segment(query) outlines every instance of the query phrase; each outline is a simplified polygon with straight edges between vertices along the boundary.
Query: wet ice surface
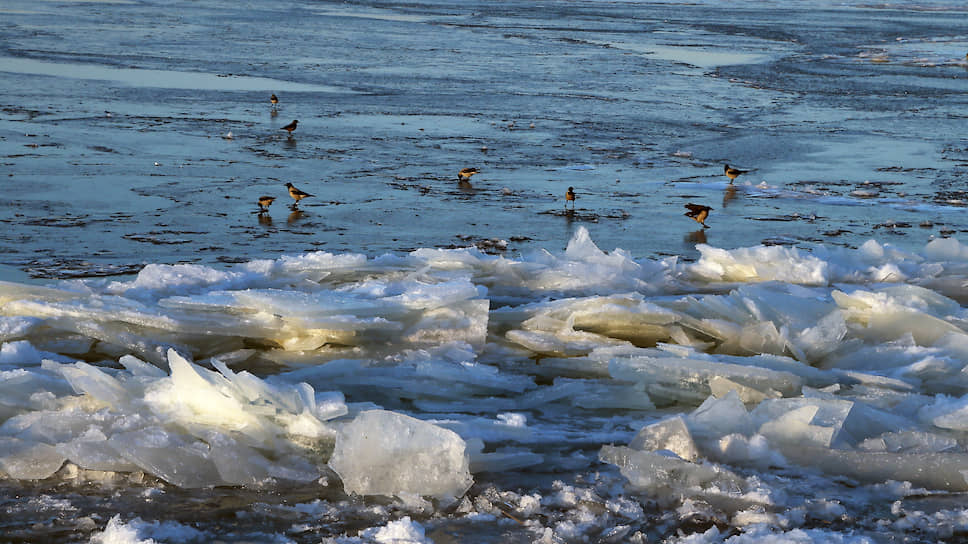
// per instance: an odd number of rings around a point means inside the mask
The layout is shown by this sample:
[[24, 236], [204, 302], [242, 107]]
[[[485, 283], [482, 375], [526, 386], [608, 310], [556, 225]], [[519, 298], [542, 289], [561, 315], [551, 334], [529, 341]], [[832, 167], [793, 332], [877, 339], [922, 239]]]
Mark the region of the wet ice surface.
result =
[[[0, 285], [0, 459], [3, 533], [23, 540], [389, 542], [752, 542], [776, 533], [782, 541], [925, 542], [966, 537], [966, 433], [965, 248], [955, 240], [966, 227], [964, 111], [968, 22], [960, 3], [877, 4], [648, 3], [374, 4], [299, 3], [241, 8], [234, 4], [7, 3], [0, 10], [0, 160], [6, 203], [0, 210], [1, 276], [17, 281]], [[714, 207], [706, 231], [682, 215], [689, 201]], [[290, 209], [286, 181], [316, 196]], [[457, 186], [456, 171], [477, 166], [471, 189]], [[753, 170], [729, 186], [721, 165]], [[579, 193], [575, 212], [563, 211], [568, 186]], [[268, 214], [257, 214], [257, 197], [277, 196]], [[279, 128], [300, 120], [291, 139]], [[282, 99], [274, 116], [268, 94]]]
[[[161, 3], [57, 5], [15, 2], [6, 6], [0, 134], [7, 205], [0, 210], [2, 263], [38, 278], [132, 273], [148, 262], [233, 262], [309, 250], [384, 252], [505, 241], [494, 250], [560, 249], [578, 224], [585, 224], [604, 247], [624, 247], [638, 256], [682, 255], [694, 259], [696, 240], [723, 247], [821, 242], [855, 247], [872, 236], [911, 249], [966, 228], [963, 177], [968, 154], [963, 134], [966, 26], [956, 3], [892, 7], [747, 4], [681, 6], [632, 2], [617, 3], [353, 5], [314, 2], [242, 8], [212, 2], [174, 12]], [[691, 200], [714, 207], [706, 232], [682, 215]], [[470, 191], [458, 188], [455, 172], [466, 165], [481, 168]], [[284, 182], [316, 195], [290, 211]], [[726, 162], [751, 171], [729, 188], [721, 167]], [[575, 215], [561, 214], [568, 185], [579, 193]], [[280, 197], [267, 215], [258, 215], [255, 200], [263, 194]], [[279, 129], [294, 118], [301, 121], [291, 140]], [[266, 98], [271, 92], [282, 98], [274, 117]]]

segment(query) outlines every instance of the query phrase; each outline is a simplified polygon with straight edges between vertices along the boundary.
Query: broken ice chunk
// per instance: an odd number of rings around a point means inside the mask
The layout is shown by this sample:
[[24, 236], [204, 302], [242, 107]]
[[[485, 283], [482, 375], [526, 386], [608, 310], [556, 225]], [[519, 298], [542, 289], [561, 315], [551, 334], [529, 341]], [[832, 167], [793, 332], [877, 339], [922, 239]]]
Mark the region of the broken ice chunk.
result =
[[130, 472], [138, 470], [137, 466], [127, 461], [108, 443], [107, 438], [99, 429], [93, 427], [82, 435], [75, 439], [55, 446], [57, 451], [80, 468], [91, 470], [118, 472]]
[[914, 453], [866, 452], [812, 447], [801, 444], [789, 444], [780, 446], [782, 454], [788, 459], [799, 464], [817, 468], [829, 474], [840, 474], [866, 482], [883, 482], [889, 480], [910, 482], [916, 487], [962, 492], [968, 491], [968, 454], [960, 453]]
[[915, 431], [903, 431], [899, 432], [886, 433], [876, 438], [868, 438], [858, 445], [858, 449], [869, 451], [884, 451], [896, 453], [926, 453], [959, 452], [959, 443], [955, 438], [934, 433]]
[[963, 431], [968, 431], [968, 394], [956, 400], [946, 396], [938, 396], [933, 404], [925, 406], [921, 408], [918, 415], [921, 420], [928, 421], [937, 427], [947, 429]]
[[696, 495], [711, 491], [718, 494], [723, 489], [740, 489], [745, 482], [741, 477], [719, 466], [693, 463], [674, 457], [658, 453], [635, 450], [630, 448], [605, 445], [600, 452], [600, 460], [617, 466], [633, 488], [643, 491], [654, 497], [679, 497], [683, 495]]
[[926, 289], [907, 286], [903, 289], [896, 285], [891, 291], [884, 290], [876, 292], [857, 289], [850, 292], [836, 290], [832, 292], [832, 296], [845, 313], [847, 323], [852, 326], [852, 332], [861, 338], [876, 342], [885, 342], [911, 335], [918, 344], [924, 346], [932, 345], [948, 333], [963, 333], [962, 329], [943, 319], [956, 303], [941, 296], [941, 300], [924, 293]]
[[656, 394], [656, 389], [652, 386], [657, 385], [691, 394], [681, 398], [707, 398], [712, 392], [709, 383], [713, 378], [722, 377], [762, 390], [774, 390], [786, 395], [792, 395], [799, 391], [803, 382], [801, 378], [791, 373], [752, 366], [691, 358], [638, 356], [634, 357], [613, 359], [609, 364], [609, 371], [613, 378], [649, 384], [649, 394]]
[[173, 350], [169, 350], [168, 359], [171, 370], [171, 380], [160, 380], [147, 390], [145, 397], [145, 401], [155, 413], [185, 424], [212, 426], [239, 431], [262, 440], [271, 439], [272, 432], [261, 418], [250, 410], [246, 410], [245, 404], [225, 376], [197, 366], [183, 358]]
[[0, 437], [0, 469], [10, 477], [16, 479], [28, 479], [32, 480], [48, 478], [60, 469], [66, 459], [54, 448], [46, 444], [10, 437]]
[[694, 461], [699, 458], [699, 452], [686, 423], [682, 416], [676, 416], [671, 418], [643, 427], [628, 445], [631, 449], [643, 451], [658, 451], [662, 450], [671, 451], [681, 458], [690, 461]]
[[730, 391], [721, 398], [710, 396], [695, 410], [685, 418], [692, 433], [701, 438], [716, 437], [732, 433], [749, 434], [753, 427], [753, 421], [736, 392]]
[[225, 483], [212, 460], [210, 447], [203, 442], [189, 439], [160, 427], [150, 427], [145, 429], [114, 434], [108, 441], [109, 445], [121, 454], [127, 461], [140, 467], [146, 472], [177, 486], [187, 488], [209, 487]]
[[41, 364], [43, 360], [48, 359], [63, 361], [68, 359], [54, 353], [40, 351], [28, 341], [24, 340], [18, 340], [19, 341], [3, 342], [0, 346], [0, 366], [19, 367], [24, 367], [33, 366]]
[[45, 362], [43, 366], [45, 370], [59, 371], [78, 394], [86, 394], [111, 406], [120, 407], [129, 401], [131, 393], [120, 381], [95, 366], [82, 362], [78, 362], [71, 365], [61, 365], [51, 362]]
[[[857, 443], [865, 439], [912, 426], [912, 422], [903, 417], [876, 409], [864, 403], [841, 399], [816, 396], [799, 398], [769, 399], [762, 402], [750, 413], [754, 420], [760, 426], [760, 432], [779, 439], [797, 440], [794, 436], [799, 433], [805, 433], [827, 447], [852, 447]], [[822, 427], [830, 430], [829, 433], [813, 427]]]
[[719, 376], [715, 376], [709, 380], [709, 386], [713, 395], [718, 398], [722, 397], [731, 392], [735, 392], [744, 404], [757, 404], [768, 398], [778, 398], [782, 397], [782, 393], [766, 387], [764, 391], [751, 387], [742, 384], [724, 377]]
[[696, 247], [701, 253], [700, 260], [688, 269], [691, 274], [706, 281], [731, 282], [757, 282], [774, 280], [807, 285], [826, 285], [828, 281], [828, 263], [810, 254], [796, 248], [780, 246], [761, 246], [731, 250], [720, 249], [699, 243]]
[[319, 472], [306, 461], [294, 458], [285, 459], [281, 462], [270, 460], [255, 449], [247, 446], [222, 433], [210, 431], [203, 437], [211, 447], [210, 458], [217, 468], [219, 475], [225, 483], [236, 485], [256, 485], [264, 482], [271, 478], [280, 478], [297, 481], [310, 481], [319, 477]]
[[342, 479], [346, 492], [364, 495], [398, 496], [412, 494], [450, 500], [460, 497], [473, 484], [463, 439], [454, 432], [408, 416], [383, 410], [370, 410], [362, 413], [340, 430], [329, 465]]
[[772, 442], [791, 446], [799, 444], [817, 446], [827, 448], [831, 447], [834, 442], [835, 436], [839, 428], [811, 424], [819, 409], [818, 406], [806, 405], [787, 412], [775, 419], [764, 423], [758, 431]]

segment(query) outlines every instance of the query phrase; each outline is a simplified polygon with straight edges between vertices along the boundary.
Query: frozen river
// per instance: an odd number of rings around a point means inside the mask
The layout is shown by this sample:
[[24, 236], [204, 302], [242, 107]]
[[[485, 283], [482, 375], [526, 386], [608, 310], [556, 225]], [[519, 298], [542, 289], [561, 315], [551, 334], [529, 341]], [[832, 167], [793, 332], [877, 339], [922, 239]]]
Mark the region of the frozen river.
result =
[[[519, 542], [935, 542], [968, 539], [968, 312], [968, 247], [957, 241], [968, 227], [968, 11], [961, 2], [521, 2], [60, 2], [7, 0], [0, 10], [0, 309], [0, 541]], [[689, 203], [712, 207], [705, 229], [684, 214]], [[286, 182], [313, 195], [293, 207]], [[479, 169], [467, 186], [456, 179], [465, 166]], [[278, 199], [262, 214], [256, 202], [264, 194]], [[730, 182], [724, 164], [749, 171]], [[573, 212], [565, 209], [568, 186], [578, 195]]]

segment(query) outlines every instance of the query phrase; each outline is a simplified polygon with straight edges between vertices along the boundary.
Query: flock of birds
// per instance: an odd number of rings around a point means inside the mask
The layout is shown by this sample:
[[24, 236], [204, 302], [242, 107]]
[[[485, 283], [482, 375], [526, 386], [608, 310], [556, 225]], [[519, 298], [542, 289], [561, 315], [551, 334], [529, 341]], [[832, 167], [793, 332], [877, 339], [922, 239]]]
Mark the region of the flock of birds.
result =
[[[690, 217], [705, 228], [710, 228], [705, 222], [713, 208], [700, 204], [688, 203], [684, 206], [689, 210], [684, 215]], [[461, 169], [458, 173], [458, 184], [461, 189], [471, 189], [470, 178], [481, 171], [477, 168], [469, 167]], [[300, 200], [305, 198], [315, 196], [297, 188], [291, 183], [286, 183], [289, 194], [294, 200], [291, 208], [296, 209]], [[727, 163], [724, 167], [724, 173], [729, 179], [731, 185], [737, 177], [750, 171], [730, 167]], [[275, 201], [277, 197], [267, 196], [261, 196], [258, 200], [260, 214], [267, 213], [270, 205]], [[565, 209], [568, 210], [568, 204], [571, 203], [571, 211], [574, 211], [576, 196], [573, 187], [568, 187], [565, 196]], [[286, 130], [290, 139], [292, 134], [298, 125], [298, 119], [280, 128]], [[278, 97], [274, 93], [269, 98], [274, 112], [279, 102]]]
[[[315, 196], [297, 188], [291, 183], [286, 183], [289, 194], [294, 200], [292, 207], [295, 209], [300, 201], [305, 198]], [[260, 211], [260, 215], [268, 212], [269, 207], [276, 199], [276, 197], [263, 195], [259, 197], [258, 204]], [[292, 122], [282, 127], [281, 130], [287, 130], [289, 138], [292, 138], [292, 134], [298, 125], [298, 120], [293, 120]], [[274, 93], [270, 97], [270, 102], [274, 115], [279, 102], [278, 98]]]

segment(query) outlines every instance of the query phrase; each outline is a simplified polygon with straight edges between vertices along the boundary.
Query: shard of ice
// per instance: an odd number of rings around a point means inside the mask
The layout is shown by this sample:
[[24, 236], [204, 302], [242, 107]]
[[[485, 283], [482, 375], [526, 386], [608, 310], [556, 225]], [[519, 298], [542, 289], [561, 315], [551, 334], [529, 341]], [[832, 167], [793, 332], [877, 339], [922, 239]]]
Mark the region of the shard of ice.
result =
[[340, 475], [346, 492], [364, 495], [404, 496], [409, 495], [428, 496], [451, 501], [463, 495], [473, 482], [470, 472], [464, 441], [456, 433], [405, 415], [389, 411], [371, 410], [362, 413], [341, 428], [329, 465]]

